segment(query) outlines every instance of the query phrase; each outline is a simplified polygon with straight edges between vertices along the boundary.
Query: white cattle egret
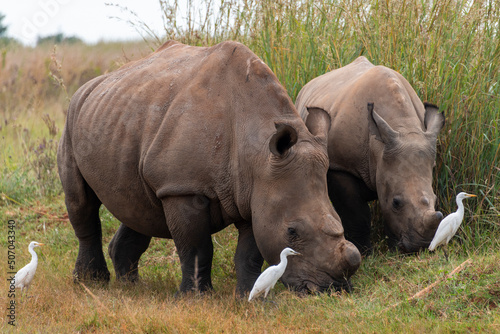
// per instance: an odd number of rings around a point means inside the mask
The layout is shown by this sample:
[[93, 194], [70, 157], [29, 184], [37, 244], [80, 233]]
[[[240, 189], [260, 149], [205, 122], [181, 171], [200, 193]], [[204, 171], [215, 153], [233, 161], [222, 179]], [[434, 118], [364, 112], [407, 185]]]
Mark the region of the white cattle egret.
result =
[[269, 267], [258, 277], [250, 293], [248, 301], [250, 301], [254, 298], [264, 293], [264, 298], [268, 296], [269, 291], [274, 287], [278, 279], [282, 276], [285, 271], [287, 264], [287, 256], [292, 255], [302, 255], [292, 249], [287, 247], [281, 252], [280, 257], [280, 263]]
[[35, 247], [38, 247], [44, 244], [33, 241], [29, 244], [29, 251], [32, 256], [31, 262], [18, 271], [14, 277], [15, 284], [15, 288], [20, 288], [22, 293], [25, 288], [27, 291], [34, 277], [37, 268], [38, 260], [37, 254], [34, 250]]
[[[440, 223], [438, 227], [434, 237], [429, 246], [429, 250], [434, 251], [438, 246], [443, 245], [447, 245], [450, 240], [456, 233], [463, 219], [464, 215], [464, 207], [462, 201], [466, 198], [472, 197], [476, 197], [476, 195], [469, 194], [462, 192], [457, 195], [456, 200], [458, 207], [457, 211], [446, 216]], [[448, 256], [446, 250], [443, 248], [446, 259], [448, 260]]]

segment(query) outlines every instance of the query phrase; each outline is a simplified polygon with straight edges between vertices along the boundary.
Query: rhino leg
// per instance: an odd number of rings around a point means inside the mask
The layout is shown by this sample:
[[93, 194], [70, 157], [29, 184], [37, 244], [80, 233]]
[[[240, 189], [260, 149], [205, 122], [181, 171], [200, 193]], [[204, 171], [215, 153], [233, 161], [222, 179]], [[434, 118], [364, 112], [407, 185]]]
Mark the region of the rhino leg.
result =
[[151, 237], [144, 235], [133, 230], [122, 224], [121, 224], [117, 232], [114, 236], [109, 245], [109, 254], [112, 260], [117, 279], [127, 281], [134, 282], [139, 279], [138, 268], [138, 263], [141, 256], [147, 249], [151, 241]]
[[372, 247], [370, 239], [371, 221], [370, 209], [367, 202], [374, 199], [373, 195], [361, 180], [348, 173], [329, 170], [327, 175], [329, 196], [335, 208], [341, 219], [344, 230], [345, 238], [353, 243], [359, 250], [364, 255], [371, 253]]
[[75, 281], [82, 280], [96, 280], [109, 281], [110, 275], [107, 267], [102, 249], [102, 237], [101, 222], [99, 216], [99, 210], [101, 203], [97, 196], [84, 179], [70, 154], [69, 161], [65, 160], [65, 151], [61, 151], [61, 160], [58, 160], [59, 172], [65, 194], [65, 200], [69, 218], [79, 242], [79, 249], [74, 271], [73, 273]]
[[251, 224], [235, 224], [239, 232], [238, 242], [234, 259], [237, 278], [237, 283], [236, 292], [241, 296], [250, 291], [259, 275], [261, 274], [261, 270], [263, 263], [263, 258], [257, 246], [252, 229]]
[[165, 213], [168, 228], [175, 243], [181, 264], [182, 278], [180, 289], [182, 293], [193, 290], [201, 292], [212, 289], [211, 272], [213, 253], [213, 248], [210, 225], [211, 221], [209, 202], [207, 198], [200, 196], [181, 196], [167, 198], [162, 201]]

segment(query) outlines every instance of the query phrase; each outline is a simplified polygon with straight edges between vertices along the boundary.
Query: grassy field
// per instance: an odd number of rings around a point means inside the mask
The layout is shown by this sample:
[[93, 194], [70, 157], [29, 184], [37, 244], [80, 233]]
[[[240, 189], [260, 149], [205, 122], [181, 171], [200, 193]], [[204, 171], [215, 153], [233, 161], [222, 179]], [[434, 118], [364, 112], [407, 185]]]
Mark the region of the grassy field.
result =
[[[51, 333], [266, 332], [347, 333], [412, 332], [500, 332], [500, 67], [500, 4], [496, 1], [403, 1], [373, 2], [368, 6], [365, 1], [250, 1], [230, 1], [217, 8], [204, 2], [201, 9], [211, 15], [199, 16], [199, 10], [190, 8], [191, 25], [183, 29], [176, 25], [175, 6], [162, 1], [166, 25], [164, 33], [151, 34], [140, 21], [134, 24], [143, 31], [149, 42], [126, 43], [103, 43], [90, 46], [78, 44], [26, 48], [18, 46], [0, 46], [0, 215], [2, 223], [0, 242], [2, 251], [0, 304], [5, 307], [9, 301], [7, 275], [8, 220], [16, 223], [16, 271], [29, 261], [28, 245], [31, 239], [48, 244], [38, 249], [39, 267], [28, 298], [16, 297], [16, 329], [8, 325], [6, 316], [0, 324], [0, 332]], [[466, 215], [463, 225], [449, 247], [450, 261], [446, 262], [441, 251], [408, 257], [388, 252], [381, 233], [374, 233], [375, 253], [364, 260], [353, 280], [353, 293], [298, 296], [278, 284], [270, 303], [248, 303], [233, 296], [236, 282], [233, 258], [237, 236], [236, 230], [231, 227], [213, 236], [215, 251], [213, 271], [214, 293], [174, 297], [180, 281], [180, 266], [172, 240], [154, 239], [140, 262], [141, 282], [135, 285], [120, 284], [113, 279], [108, 286], [74, 284], [71, 276], [79, 245], [68, 220], [55, 163], [57, 142], [61, 134], [69, 99], [79, 86], [91, 78], [115, 69], [128, 61], [142, 57], [158, 46], [165, 38], [174, 38], [193, 45], [211, 45], [226, 39], [238, 40], [246, 44], [269, 65], [294, 99], [304, 84], [318, 75], [347, 64], [362, 54], [374, 63], [391, 67], [406, 77], [422, 100], [438, 104], [446, 114], [447, 122], [439, 138], [435, 182], [439, 208], [446, 214], [455, 210], [454, 195], [462, 190], [477, 194], [479, 198], [466, 201]], [[120, 224], [104, 207], [101, 214], [105, 249]], [[379, 219], [374, 208], [376, 231], [381, 231]]]

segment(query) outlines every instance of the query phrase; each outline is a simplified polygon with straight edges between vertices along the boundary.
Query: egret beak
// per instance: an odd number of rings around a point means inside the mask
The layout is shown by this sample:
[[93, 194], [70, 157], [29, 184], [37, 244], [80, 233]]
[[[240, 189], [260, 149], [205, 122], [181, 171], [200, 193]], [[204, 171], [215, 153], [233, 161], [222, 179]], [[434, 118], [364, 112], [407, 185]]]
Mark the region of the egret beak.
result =
[[478, 197], [476, 195], [472, 194], [468, 194], [465, 196], [470, 197]]
[[38, 246], [46, 245], [42, 243], [37, 243]]
[[294, 252], [293, 255], [302, 255], [302, 254], [298, 252]]

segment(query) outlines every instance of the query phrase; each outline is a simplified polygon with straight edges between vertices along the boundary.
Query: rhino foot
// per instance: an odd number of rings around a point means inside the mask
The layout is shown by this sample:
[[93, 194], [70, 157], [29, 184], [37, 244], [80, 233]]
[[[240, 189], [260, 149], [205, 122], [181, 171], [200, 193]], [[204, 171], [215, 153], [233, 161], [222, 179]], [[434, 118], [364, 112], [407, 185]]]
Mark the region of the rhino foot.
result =
[[139, 281], [138, 263], [141, 256], [148, 248], [151, 240], [151, 237], [144, 235], [133, 230], [122, 224], [121, 224], [117, 232], [114, 236], [109, 245], [109, 255], [112, 260], [117, 280], [128, 282], [135, 282]]
[[98, 260], [94, 257], [89, 261], [84, 261], [79, 257], [75, 266], [73, 273], [74, 282], [93, 281], [109, 282], [110, 278], [110, 273], [105, 262], [104, 257], [101, 252], [102, 259]]

